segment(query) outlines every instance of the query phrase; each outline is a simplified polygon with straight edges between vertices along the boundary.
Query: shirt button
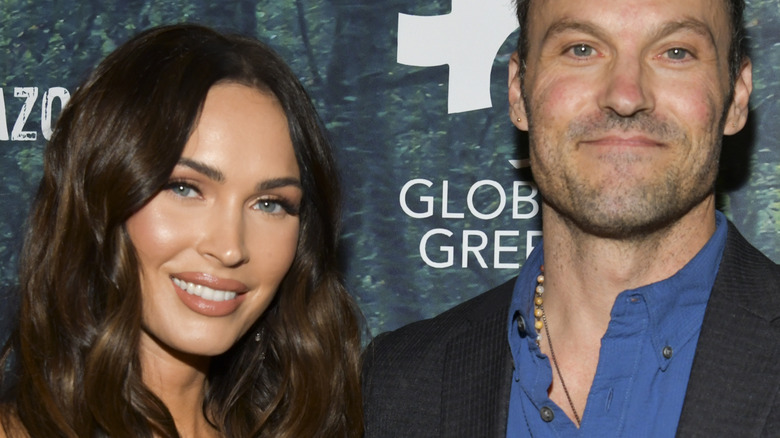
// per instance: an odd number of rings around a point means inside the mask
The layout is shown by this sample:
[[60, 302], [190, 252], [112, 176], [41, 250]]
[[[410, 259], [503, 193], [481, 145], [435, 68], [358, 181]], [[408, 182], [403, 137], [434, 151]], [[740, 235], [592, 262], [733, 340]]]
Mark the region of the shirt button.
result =
[[663, 348], [662, 353], [664, 357], [664, 358], [669, 359], [673, 356], [673, 351], [672, 347], [667, 345]]
[[554, 413], [552, 409], [546, 406], [540, 409], [540, 415], [541, 417], [544, 422], [549, 422], [553, 421], [554, 417]]
[[525, 322], [523, 316], [518, 314], [517, 319], [517, 324], [518, 332], [521, 337], [525, 337], [527, 335], [526, 330]]

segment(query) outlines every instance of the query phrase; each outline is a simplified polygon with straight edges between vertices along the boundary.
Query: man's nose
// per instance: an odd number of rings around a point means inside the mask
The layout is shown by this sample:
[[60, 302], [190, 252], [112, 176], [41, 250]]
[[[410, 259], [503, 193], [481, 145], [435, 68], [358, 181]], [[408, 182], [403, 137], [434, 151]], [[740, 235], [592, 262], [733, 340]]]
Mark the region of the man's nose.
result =
[[600, 98], [600, 105], [603, 109], [612, 111], [622, 117], [630, 117], [640, 112], [652, 110], [654, 105], [653, 91], [650, 85], [649, 69], [638, 57], [630, 56], [623, 56], [615, 59], [605, 70], [602, 94]]

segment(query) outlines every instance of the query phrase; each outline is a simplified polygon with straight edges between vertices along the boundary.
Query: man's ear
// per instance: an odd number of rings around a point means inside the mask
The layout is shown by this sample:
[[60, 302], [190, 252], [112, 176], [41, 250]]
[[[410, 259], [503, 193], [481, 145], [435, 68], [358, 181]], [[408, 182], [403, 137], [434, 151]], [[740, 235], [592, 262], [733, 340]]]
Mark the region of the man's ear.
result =
[[749, 58], [745, 58], [741, 66], [739, 73], [734, 82], [733, 98], [729, 106], [724, 127], [724, 135], [732, 135], [738, 132], [745, 126], [749, 110], [749, 98], [752, 91], [752, 64]]
[[511, 56], [508, 71], [508, 89], [509, 113], [512, 123], [519, 129], [523, 131], [528, 131], [528, 120], [525, 105], [522, 94], [521, 83], [521, 66], [518, 52], [516, 50]]

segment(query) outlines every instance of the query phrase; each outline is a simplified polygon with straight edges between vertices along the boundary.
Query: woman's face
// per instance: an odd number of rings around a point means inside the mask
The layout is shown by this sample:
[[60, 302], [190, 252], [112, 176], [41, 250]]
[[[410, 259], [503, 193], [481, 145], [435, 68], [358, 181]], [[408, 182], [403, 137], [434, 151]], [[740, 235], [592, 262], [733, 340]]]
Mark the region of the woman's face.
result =
[[219, 83], [209, 91], [196, 126], [166, 187], [126, 222], [126, 229], [137, 252], [141, 268], [143, 315], [142, 349], [165, 349], [201, 356], [213, 356], [223, 353], [242, 336], [267, 308], [295, 255], [299, 229], [299, 208], [302, 196], [299, 171], [283, 110], [274, 96], [243, 85]]

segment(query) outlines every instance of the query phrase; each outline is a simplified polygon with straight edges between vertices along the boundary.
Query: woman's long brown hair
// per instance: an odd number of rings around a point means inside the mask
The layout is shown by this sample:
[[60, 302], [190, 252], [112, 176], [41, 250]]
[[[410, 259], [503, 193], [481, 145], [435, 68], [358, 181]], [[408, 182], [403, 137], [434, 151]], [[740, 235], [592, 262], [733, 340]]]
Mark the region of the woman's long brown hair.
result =
[[[107, 57], [75, 93], [61, 115], [45, 153], [43, 177], [31, 212], [20, 262], [21, 305], [18, 324], [2, 355], [2, 384], [6, 389], [2, 423], [7, 433], [40, 437], [178, 437], [169, 409], [142, 383], [138, 347], [142, 316], [139, 267], [135, 251], [123, 223], [164, 187], [194, 126], [208, 91], [216, 83], [235, 82], [274, 94], [284, 108], [301, 174], [303, 193], [297, 254], [271, 306], [244, 337], [225, 353], [212, 359], [203, 410], [208, 420], [226, 437], [357, 437], [363, 432], [359, 376], [360, 327], [357, 309], [344, 287], [336, 267], [340, 199], [337, 174], [331, 151], [309, 97], [291, 71], [274, 52], [254, 39], [224, 35], [198, 25], [176, 25], [151, 29], [136, 36]], [[262, 333], [262, 342], [255, 342], [256, 333]]]

